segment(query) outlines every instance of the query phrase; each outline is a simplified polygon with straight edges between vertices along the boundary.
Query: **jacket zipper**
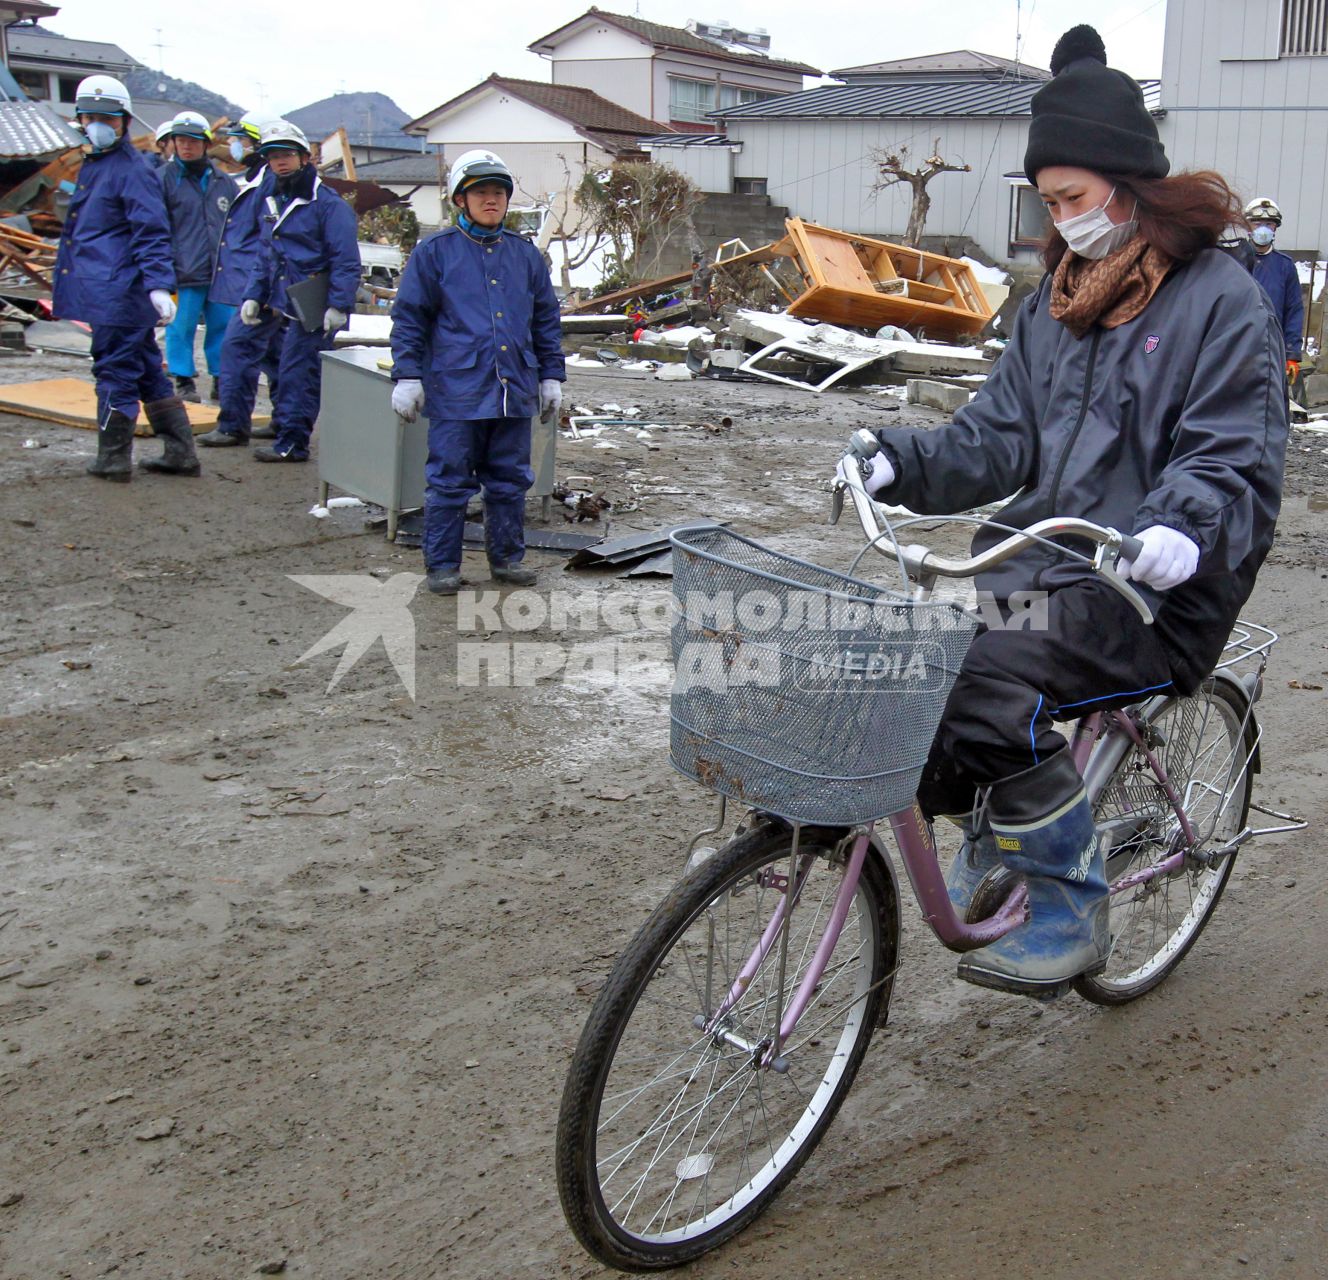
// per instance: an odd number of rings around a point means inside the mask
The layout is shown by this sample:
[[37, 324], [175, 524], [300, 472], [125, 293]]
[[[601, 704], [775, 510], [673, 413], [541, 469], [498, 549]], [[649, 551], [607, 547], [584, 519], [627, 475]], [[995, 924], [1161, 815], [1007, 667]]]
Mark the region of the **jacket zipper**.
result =
[[1083, 392], [1077, 420], [1063, 450], [1054, 473], [1049, 500], [1048, 517], [1058, 515], [1056, 507], [1061, 479], [1071, 451], [1076, 442], [1085, 421], [1092, 390], [1095, 362], [1102, 331], [1100, 327], [1094, 330], [1088, 361]]

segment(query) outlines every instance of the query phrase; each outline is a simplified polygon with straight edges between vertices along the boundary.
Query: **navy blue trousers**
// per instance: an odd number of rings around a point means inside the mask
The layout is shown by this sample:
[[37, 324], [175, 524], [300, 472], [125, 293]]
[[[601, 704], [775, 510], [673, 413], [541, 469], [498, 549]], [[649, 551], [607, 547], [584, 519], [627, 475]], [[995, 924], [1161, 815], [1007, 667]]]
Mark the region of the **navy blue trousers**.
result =
[[280, 351], [278, 381], [273, 400], [273, 426], [276, 433], [275, 447], [279, 452], [307, 456], [309, 443], [319, 411], [321, 384], [321, 353], [332, 348], [334, 337], [321, 331], [309, 333], [296, 320], [286, 322]]
[[162, 353], [156, 341], [154, 326], [130, 327], [93, 325], [91, 347], [97, 399], [99, 424], [105, 423], [112, 409], [118, 410], [131, 419], [137, 419], [140, 401], [148, 403], [176, 395], [173, 386], [163, 368]]
[[425, 525], [422, 545], [426, 570], [453, 570], [461, 565], [465, 512], [471, 497], [483, 490], [486, 549], [492, 565], [517, 564], [524, 556], [524, 498], [534, 479], [530, 463], [531, 425], [529, 417], [471, 420], [431, 419], [428, 436], [429, 454], [426, 466]]
[[279, 313], [264, 310], [262, 322], [256, 326], [244, 325], [236, 314], [228, 324], [220, 354], [221, 400], [217, 429], [246, 441], [250, 435], [260, 373], [267, 376], [270, 399], [275, 403], [279, 378], [279, 365], [286, 321]]

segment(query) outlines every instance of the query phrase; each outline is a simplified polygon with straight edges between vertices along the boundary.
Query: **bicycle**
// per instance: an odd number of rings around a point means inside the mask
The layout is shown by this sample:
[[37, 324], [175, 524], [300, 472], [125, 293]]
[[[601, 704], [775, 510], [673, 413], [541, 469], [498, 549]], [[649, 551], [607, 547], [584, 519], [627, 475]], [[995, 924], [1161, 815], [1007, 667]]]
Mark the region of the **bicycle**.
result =
[[[876, 822], [887, 821], [924, 918], [942, 944], [957, 952], [983, 946], [1025, 920], [1026, 890], [1009, 872], [987, 876], [962, 920], [950, 902], [931, 829], [913, 797], [948, 690], [978, 623], [968, 609], [933, 597], [937, 577], [969, 578], [1033, 544], [1064, 536], [1097, 544], [1092, 559], [1072, 549], [1151, 622], [1147, 603], [1114, 569], [1118, 558], [1139, 552], [1134, 539], [1075, 518], [1045, 520], [966, 560], [948, 560], [919, 545], [900, 546], [893, 528], [864, 489], [862, 458], [879, 445], [869, 436], [841, 461], [833, 523], [848, 493], [868, 540], [847, 575], [782, 555], [723, 528], [681, 529], [672, 536], [679, 617], [675, 623], [671, 755], [674, 766], [720, 795], [719, 820], [690, 843], [684, 875], [618, 957], [589, 1015], [568, 1072], [556, 1135], [557, 1178], [565, 1216], [579, 1242], [596, 1260], [624, 1270], [663, 1269], [691, 1261], [739, 1233], [774, 1201], [820, 1142], [849, 1091], [875, 1029], [885, 1023], [898, 964], [901, 891]], [[1068, 736], [1107, 851], [1112, 949], [1104, 971], [1073, 980], [1077, 994], [1100, 1005], [1122, 1005], [1155, 988], [1184, 959], [1216, 908], [1241, 846], [1254, 836], [1305, 825], [1251, 801], [1261, 733], [1253, 713], [1275, 632], [1242, 620], [1215, 671], [1194, 695], [1165, 694], [1078, 720]], [[784, 635], [787, 617], [807, 617], [819, 599], [851, 616], [827, 648]], [[906, 587], [897, 593], [849, 575], [872, 547], [898, 561]], [[888, 677], [880, 688], [843, 698], [844, 678], [865, 678], [871, 662]], [[697, 847], [725, 829], [730, 798], [749, 809], [719, 849]], [[1246, 823], [1251, 807], [1290, 824], [1254, 830]], [[727, 592], [751, 607], [719, 618]], [[903, 632], [913, 656], [890, 645]], [[775, 680], [749, 678], [763, 663]]]

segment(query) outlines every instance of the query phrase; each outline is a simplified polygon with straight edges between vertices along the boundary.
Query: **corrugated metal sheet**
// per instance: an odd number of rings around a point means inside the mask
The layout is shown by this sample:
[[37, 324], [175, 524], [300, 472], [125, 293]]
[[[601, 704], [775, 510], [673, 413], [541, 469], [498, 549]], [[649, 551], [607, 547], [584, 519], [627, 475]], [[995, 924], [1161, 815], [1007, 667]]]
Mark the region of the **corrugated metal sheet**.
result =
[[53, 156], [81, 144], [85, 140], [44, 103], [4, 101], [0, 103], [0, 161], [20, 159], [38, 159]]
[[707, 147], [736, 145], [724, 134], [699, 134], [673, 133], [641, 138], [637, 140], [641, 147]]
[[[969, 81], [951, 79], [943, 81], [903, 81], [893, 84], [828, 86], [708, 113], [715, 119], [792, 118], [885, 118], [1028, 117], [1032, 97], [1043, 85], [1032, 81], [977, 79]], [[1149, 110], [1158, 110], [1160, 82], [1153, 80], [1140, 82]]]

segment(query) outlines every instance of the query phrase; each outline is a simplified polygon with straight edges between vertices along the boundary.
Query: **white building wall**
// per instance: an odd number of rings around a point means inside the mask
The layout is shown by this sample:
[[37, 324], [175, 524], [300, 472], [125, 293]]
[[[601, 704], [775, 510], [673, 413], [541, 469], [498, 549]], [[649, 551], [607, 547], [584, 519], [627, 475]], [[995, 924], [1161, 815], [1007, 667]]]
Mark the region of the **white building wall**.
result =
[[803, 77], [798, 73], [779, 69], [711, 61], [700, 55], [671, 52], [655, 56], [653, 71], [653, 94], [655, 109], [647, 113], [654, 119], [668, 122], [670, 95], [668, 80], [670, 76], [756, 90], [771, 94], [783, 94], [800, 91], [803, 87]]
[[475, 100], [430, 126], [426, 136], [429, 143], [452, 146], [456, 138], [486, 138], [480, 145], [497, 149], [503, 144], [542, 141], [580, 142], [580, 136], [570, 124], [520, 99], [492, 89]]
[[836, 228], [889, 239], [903, 236], [911, 207], [911, 188], [898, 184], [873, 196], [871, 189], [878, 176], [872, 152], [908, 145], [912, 157], [925, 158], [939, 137], [940, 154], [949, 162], [970, 164], [972, 172], [939, 174], [927, 187], [932, 201], [924, 233], [928, 235], [969, 236], [997, 261], [1033, 262], [1035, 250], [1010, 248], [1012, 185], [1003, 174], [1021, 171], [1028, 130], [1028, 120], [923, 120], [837, 119], [814, 121], [734, 118], [728, 121], [728, 135], [743, 148], [735, 158], [734, 178], [765, 178], [772, 203], [787, 206], [795, 216]]
[[1281, 0], [1168, 0], [1161, 100], [1167, 114], [1160, 124], [1161, 137], [1175, 170], [1212, 168], [1223, 174], [1246, 199], [1265, 194], [1276, 200], [1286, 217], [1277, 242], [1282, 249], [1328, 252], [1328, 175], [1319, 155], [1328, 125], [1328, 56], [1279, 57]]
[[557, 61], [553, 64], [553, 83], [578, 86], [589, 89], [611, 102], [646, 118], [667, 122], [667, 98], [663, 104], [663, 114], [656, 115], [653, 108], [651, 60], [648, 56], [628, 59]]
[[670, 166], [690, 178], [702, 192], [730, 194], [733, 190], [734, 162], [734, 148], [726, 146], [711, 146], [675, 147], [652, 145], [650, 155], [653, 162]]
[[467, 150], [492, 147], [505, 161], [513, 173], [516, 189], [513, 199], [514, 204], [534, 204], [544, 202], [550, 194], [576, 188], [588, 167], [603, 168], [612, 163], [612, 157], [599, 147], [578, 138], [574, 144], [561, 141], [543, 141], [497, 144], [487, 140], [480, 141], [461, 139], [446, 144], [443, 154], [445, 166]]

